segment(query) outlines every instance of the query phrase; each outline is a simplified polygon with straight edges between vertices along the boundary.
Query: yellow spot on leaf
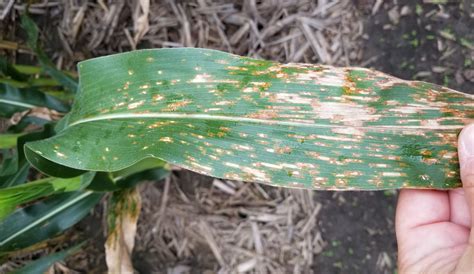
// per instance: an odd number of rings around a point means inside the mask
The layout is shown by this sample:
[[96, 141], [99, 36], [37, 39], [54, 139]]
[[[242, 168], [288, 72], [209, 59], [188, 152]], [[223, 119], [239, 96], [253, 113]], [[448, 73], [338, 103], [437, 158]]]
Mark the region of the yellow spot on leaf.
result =
[[128, 109], [133, 109], [137, 108], [145, 103], [145, 100], [142, 100], [134, 103], [132, 103], [128, 105]]
[[173, 139], [169, 137], [163, 137], [159, 139], [160, 141], [169, 143], [173, 143]]

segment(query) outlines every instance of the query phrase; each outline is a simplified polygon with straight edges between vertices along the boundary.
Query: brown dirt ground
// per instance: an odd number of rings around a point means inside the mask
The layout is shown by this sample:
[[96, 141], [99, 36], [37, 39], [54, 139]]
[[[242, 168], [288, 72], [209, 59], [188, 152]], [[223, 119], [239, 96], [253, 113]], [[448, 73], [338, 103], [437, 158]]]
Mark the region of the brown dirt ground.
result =
[[[428, 1], [386, 1], [368, 0], [346, 1], [259, 1], [154, 1], [149, 12], [149, 30], [142, 36], [136, 20], [142, 15], [137, 2], [75, 1], [48, 6], [34, 5], [34, 17], [41, 27], [45, 48], [61, 68], [73, 69], [76, 62], [83, 59], [137, 48], [185, 46], [207, 47], [230, 51], [239, 54], [283, 61], [322, 62], [338, 65], [357, 65], [369, 67], [407, 79], [416, 79], [443, 84], [458, 90], [474, 93], [474, 34], [468, 27], [474, 25], [473, 7], [466, 1], [450, 1], [446, 4], [433, 4]], [[396, 273], [396, 243], [393, 224], [397, 195], [396, 191], [374, 192], [312, 192], [280, 189], [237, 182], [223, 182], [233, 187], [238, 194], [226, 194], [210, 178], [186, 171], [174, 171], [166, 191], [165, 182], [142, 185], [143, 206], [133, 259], [136, 270], [141, 273], [213, 273], [225, 268], [222, 262], [235, 266], [256, 259], [255, 273], [272, 272], [317, 273]], [[93, 239], [84, 251], [68, 259], [65, 264], [69, 269], [85, 273], [99, 273], [105, 270], [104, 249], [103, 212], [106, 205], [105, 201], [86, 219], [75, 227], [73, 232]], [[20, 4], [15, 6], [7, 19], [10, 23], [0, 25], [0, 39], [18, 42], [16, 51], [6, 50], [7, 54], [18, 62], [34, 60], [22, 46], [22, 35], [15, 15], [24, 7]], [[219, 260], [206, 239], [207, 231], [211, 231], [223, 256]], [[272, 260], [262, 259], [255, 249], [255, 229], [259, 233], [264, 248], [263, 255]], [[279, 223], [279, 214], [285, 214], [290, 221]], [[166, 195], [168, 202], [163, 208], [161, 202]], [[231, 234], [239, 228], [240, 235]], [[268, 215], [278, 220], [268, 221]]]

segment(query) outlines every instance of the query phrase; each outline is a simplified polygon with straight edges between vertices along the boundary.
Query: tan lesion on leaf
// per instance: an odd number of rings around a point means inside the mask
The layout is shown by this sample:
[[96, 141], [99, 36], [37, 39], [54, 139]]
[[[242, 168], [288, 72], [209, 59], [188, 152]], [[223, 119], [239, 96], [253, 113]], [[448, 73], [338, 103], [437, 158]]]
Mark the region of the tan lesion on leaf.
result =
[[313, 186], [316, 188], [318, 188], [325, 185], [329, 182], [329, 179], [327, 177], [315, 176], [317, 177], [313, 177], [312, 182]]
[[364, 106], [350, 102], [323, 102], [313, 102], [312, 107], [313, 111], [317, 118], [322, 119], [326, 119], [338, 123], [342, 123], [348, 126], [352, 126], [357, 127], [363, 126], [366, 122], [379, 120], [382, 116], [380, 114], [376, 114], [376, 110], [370, 107]]
[[250, 93], [259, 92], [259, 89], [256, 87], [246, 87], [242, 89], [242, 92], [245, 93]]
[[317, 103], [317, 102], [316, 98], [300, 96], [302, 95], [296, 93], [278, 92], [279, 93], [275, 93], [269, 94], [269, 102], [275, 103], [294, 104], [300, 104], [313, 105]]
[[344, 187], [348, 186], [348, 184], [347, 179], [341, 178], [336, 178], [335, 181], [335, 186], [338, 187]]
[[390, 167], [387, 164], [383, 163], [369, 163], [369, 165], [368, 163], [369, 167], [374, 168], [385, 168], [383, 169]]
[[204, 74], [196, 74], [194, 78], [193, 79], [188, 81], [188, 83], [207, 83], [212, 82], [212, 76], [206, 73], [202, 73]]
[[152, 96], [152, 101], [157, 102], [155, 101], [160, 101], [164, 99], [164, 96], [163, 96], [159, 94], [156, 94]]
[[235, 71], [248, 71], [248, 68], [241, 66], [226, 66], [225, 68], [226, 70]]
[[123, 86], [122, 88], [123, 90], [127, 90], [129, 87], [131, 83], [130, 81], [126, 81]]
[[159, 141], [167, 143], [172, 143], [175, 141], [170, 137], [161, 137], [159, 140]]
[[320, 173], [316, 170], [316, 166], [317, 167], [315, 164], [311, 163], [300, 162], [296, 162], [295, 164], [298, 168], [303, 169], [311, 169], [308, 172], [313, 176]]
[[213, 170], [214, 169], [210, 166], [207, 166], [196, 162], [194, 161], [188, 163], [193, 167], [192, 169], [197, 172], [203, 173], [205, 175], [209, 175]]
[[223, 177], [230, 180], [243, 180], [243, 179], [238, 173], [234, 172], [228, 172], [223, 174]]
[[382, 171], [380, 175], [384, 177], [406, 177], [407, 175], [406, 173], [390, 171], [384, 171], [383, 173]]
[[65, 154], [57, 150], [53, 150], [53, 151], [56, 155], [57, 157], [64, 158], [68, 158]]
[[261, 182], [270, 182], [271, 180], [268, 174], [264, 171], [258, 168], [254, 168], [246, 166], [244, 166], [241, 168], [242, 174], [243, 172], [242, 176], [244, 179], [245, 180]]
[[264, 119], [262, 120], [273, 119], [278, 118], [279, 116], [277, 112], [272, 110], [259, 110], [259, 111], [252, 113], [246, 115], [245, 117], [257, 119]]
[[223, 100], [221, 101], [217, 101], [213, 103], [213, 105], [222, 106], [235, 105], [236, 103], [236, 102], [228, 100]]
[[174, 102], [167, 105], [167, 107], [162, 109], [162, 111], [166, 111], [167, 112], [171, 111], [175, 111], [182, 107], [189, 105], [191, 103], [193, 103], [189, 100], [181, 100], [183, 101]]
[[214, 155], [208, 155], [208, 157], [215, 161], [221, 160], [220, 159], [220, 158]]
[[238, 151], [253, 151], [255, 150], [254, 147], [252, 147], [248, 145], [237, 144], [233, 144], [232, 143], [231, 148]]
[[347, 74], [345, 68], [331, 67], [328, 69], [323, 66], [318, 66], [319, 70], [309, 69], [305, 72], [292, 74], [290, 78], [292, 80], [306, 82], [310, 81], [317, 85], [323, 84], [326, 86], [339, 87], [343, 87], [345, 83], [346, 76]]
[[127, 108], [130, 110], [133, 109], [135, 109], [141, 106], [145, 103], [145, 100], [140, 100], [140, 101], [132, 103], [129, 104]]
[[171, 120], [169, 121], [158, 121], [151, 124], [147, 126], [147, 128], [152, 129], [161, 127], [166, 126], [173, 124], [177, 123], [176, 122], [176, 121]]
[[279, 154], [289, 154], [294, 150], [291, 147], [287, 146], [284, 146], [280, 147], [275, 147], [275, 152]]
[[348, 171], [344, 171], [344, 177], [353, 177], [362, 176], [363, 174], [362, 172], [358, 171], [352, 171], [346, 170]]

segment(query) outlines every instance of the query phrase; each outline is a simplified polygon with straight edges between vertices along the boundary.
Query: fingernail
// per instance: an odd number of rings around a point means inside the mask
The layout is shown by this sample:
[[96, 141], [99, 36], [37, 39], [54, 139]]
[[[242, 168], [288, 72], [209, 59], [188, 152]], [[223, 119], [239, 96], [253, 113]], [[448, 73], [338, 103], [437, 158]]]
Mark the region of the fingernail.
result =
[[463, 167], [467, 165], [472, 165], [474, 162], [474, 124], [472, 124], [465, 128], [464, 128], [459, 137], [458, 151], [460, 164]]

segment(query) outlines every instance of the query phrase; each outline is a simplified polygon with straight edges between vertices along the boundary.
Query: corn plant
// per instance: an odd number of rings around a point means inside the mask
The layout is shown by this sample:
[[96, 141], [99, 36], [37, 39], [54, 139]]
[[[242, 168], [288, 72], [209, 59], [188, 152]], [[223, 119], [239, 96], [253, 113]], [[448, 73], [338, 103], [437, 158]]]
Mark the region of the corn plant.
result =
[[[82, 172], [76, 176], [65, 178], [48, 176], [31, 169], [31, 163], [25, 158], [24, 145], [29, 142], [47, 138], [57, 134], [57, 120], [70, 111], [72, 99], [77, 90], [77, 81], [68, 73], [57, 70], [52, 64], [37, 44], [38, 30], [32, 20], [25, 15], [22, 19], [22, 23], [28, 35], [28, 44], [37, 56], [41, 67], [10, 65], [5, 58], [0, 57], [0, 264], [14, 256], [41, 248], [40, 243], [60, 234], [84, 218], [103, 197], [106, 192], [113, 193], [110, 198], [114, 201], [124, 197], [127, 202], [129, 190], [140, 182], [161, 179], [167, 176], [169, 172], [164, 161], [154, 159], [146, 159], [133, 164], [129, 167], [115, 172], [98, 172], [94, 171]], [[83, 243], [62, 251], [48, 255], [21, 269], [20, 273], [34, 273], [45, 272], [52, 263], [78, 251]], [[119, 219], [121, 213], [112, 208], [109, 213], [109, 219]], [[116, 231], [117, 223], [110, 223], [109, 228], [112, 234]]]
[[[116, 191], [130, 187], [143, 178], [162, 178], [166, 173], [165, 162], [214, 177], [261, 183], [282, 187], [333, 190], [373, 190], [407, 188], [449, 189], [460, 186], [458, 161], [456, 152], [457, 136], [463, 127], [474, 120], [474, 97], [429, 83], [403, 80], [372, 70], [361, 68], [338, 68], [320, 65], [300, 64], [284, 64], [238, 56], [214, 50], [184, 48], [143, 50], [92, 59], [78, 63], [79, 82], [72, 106], [40, 89], [14, 87], [4, 83], [1, 92], [2, 115], [7, 116], [29, 108], [45, 107], [67, 114], [53, 127], [48, 125], [40, 132], [3, 136], [1, 144], [11, 149], [16, 142], [16, 149], [11, 157], [3, 156], [2, 175], [0, 194], [0, 216], [5, 218], [0, 224], [0, 252], [7, 252], [28, 246], [56, 235], [82, 218], [99, 200], [105, 191]], [[43, 60], [49, 74], [71, 93], [76, 87], [71, 81]], [[26, 183], [30, 165], [43, 174], [39, 180]], [[10, 80], [22, 73], [10, 68]], [[59, 229], [52, 224], [65, 220], [67, 224]], [[30, 47], [38, 49], [33, 40]]]

